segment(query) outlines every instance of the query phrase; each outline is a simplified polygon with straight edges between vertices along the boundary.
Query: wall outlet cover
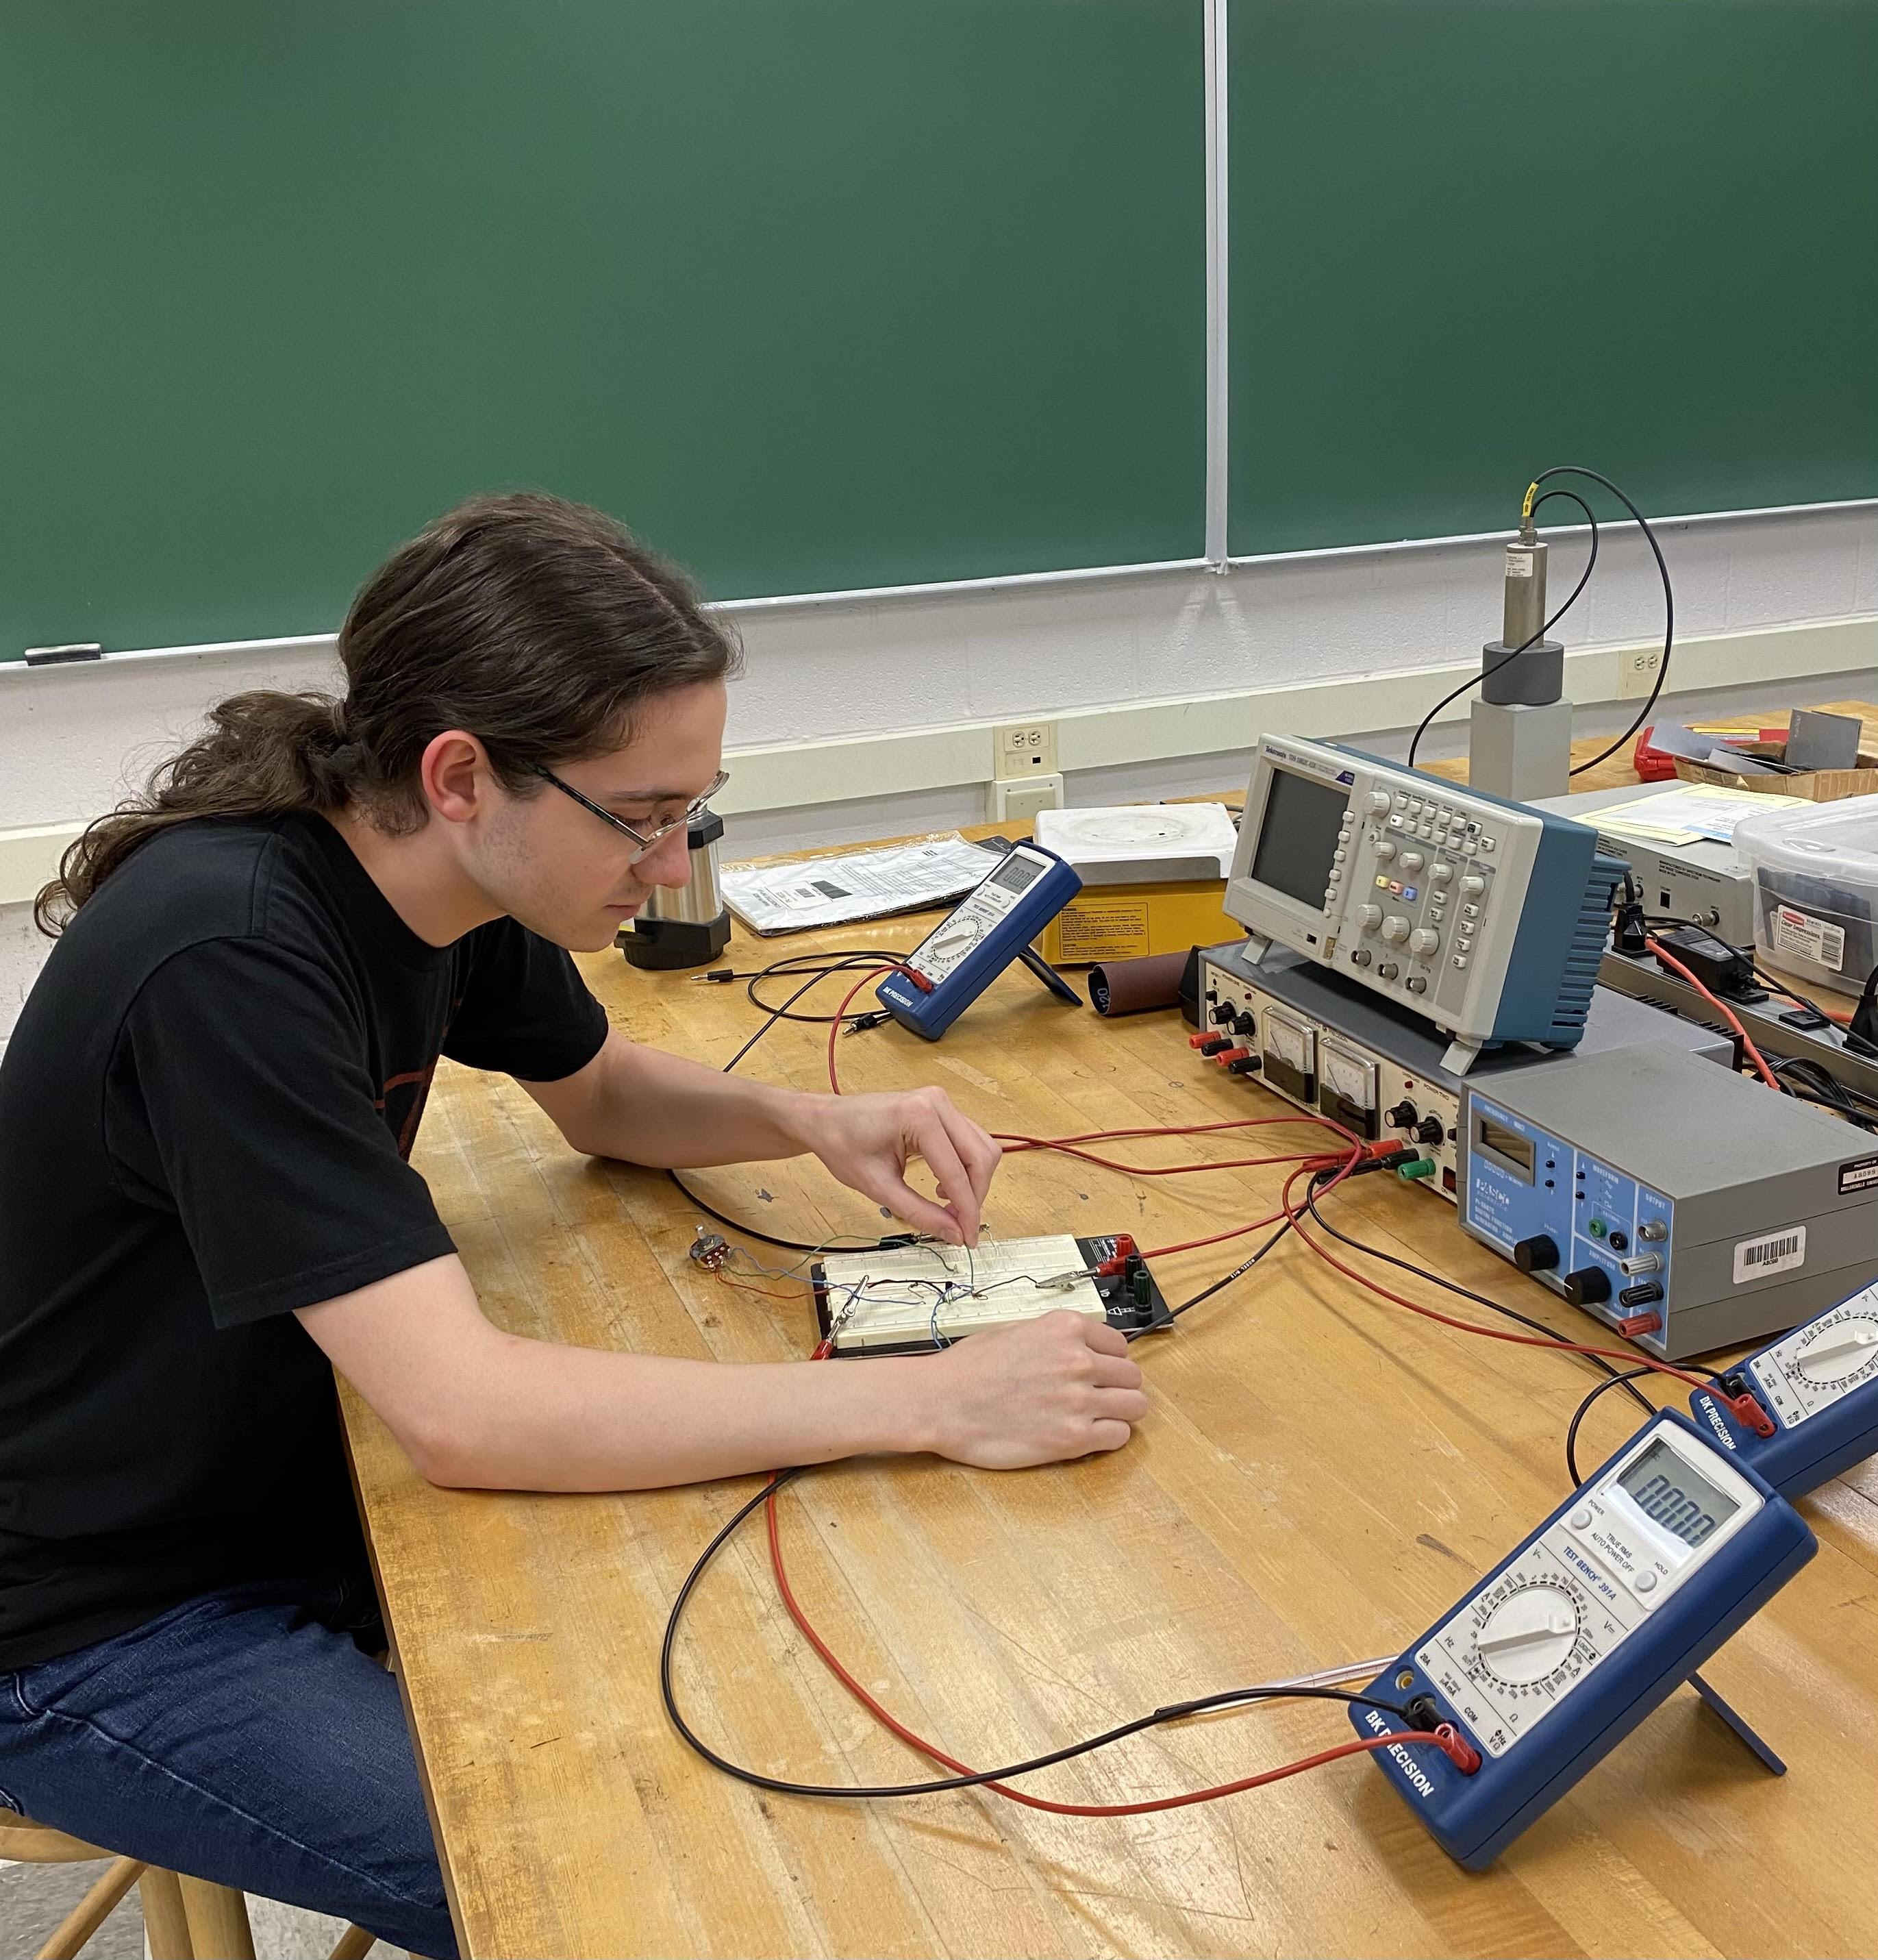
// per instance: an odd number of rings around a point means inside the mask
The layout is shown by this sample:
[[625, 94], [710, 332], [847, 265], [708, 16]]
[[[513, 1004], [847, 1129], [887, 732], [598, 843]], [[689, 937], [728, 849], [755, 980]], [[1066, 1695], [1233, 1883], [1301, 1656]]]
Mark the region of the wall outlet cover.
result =
[[993, 778], [999, 781], [1053, 775], [1058, 770], [1057, 730], [1055, 721], [1034, 721], [993, 726]]
[[1617, 699], [1641, 698], [1648, 695], [1662, 667], [1663, 651], [1660, 647], [1625, 648], [1619, 653]]
[[998, 781], [989, 786], [988, 820], [997, 822], [1022, 822], [1032, 820], [1040, 810], [1063, 807], [1063, 779], [1060, 773], [1027, 778], [1015, 781]]

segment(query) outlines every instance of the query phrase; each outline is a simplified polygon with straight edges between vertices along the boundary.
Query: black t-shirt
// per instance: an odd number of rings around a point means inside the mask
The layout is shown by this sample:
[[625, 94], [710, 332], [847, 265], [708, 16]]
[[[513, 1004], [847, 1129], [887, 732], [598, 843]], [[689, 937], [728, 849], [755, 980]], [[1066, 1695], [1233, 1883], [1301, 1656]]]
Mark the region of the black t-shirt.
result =
[[106, 880], [56, 943], [0, 1062], [0, 1669], [24, 1666], [129, 1629], [182, 1599], [253, 1578], [357, 1567], [364, 1554], [343, 1459], [331, 1367], [291, 1312], [451, 1252], [452, 1242], [408, 1157], [438, 1055], [532, 1080], [559, 1080], [586, 1064], [605, 1040], [606, 1019], [565, 953], [504, 918], [434, 949], [405, 927], [335, 829], [319, 816], [192, 820], [152, 838]]

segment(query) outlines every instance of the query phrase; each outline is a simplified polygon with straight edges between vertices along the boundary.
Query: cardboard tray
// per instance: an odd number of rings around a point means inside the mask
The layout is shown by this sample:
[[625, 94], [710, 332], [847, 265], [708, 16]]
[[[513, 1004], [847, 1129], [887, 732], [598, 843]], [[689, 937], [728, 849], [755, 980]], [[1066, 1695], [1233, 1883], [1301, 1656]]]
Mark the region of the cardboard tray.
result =
[[[1676, 776], [1682, 781], [1785, 796], [1822, 803], [1855, 796], [1878, 794], [1878, 756], [1861, 749], [1856, 768], [1838, 770], [1808, 772], [1793, 775], [1746, 774], [1681, 757], [1673, 759]], [[1746, 755], [1777, 761], [1784, 759], [1784, 742], [1752, 742], [1732, 744]]]

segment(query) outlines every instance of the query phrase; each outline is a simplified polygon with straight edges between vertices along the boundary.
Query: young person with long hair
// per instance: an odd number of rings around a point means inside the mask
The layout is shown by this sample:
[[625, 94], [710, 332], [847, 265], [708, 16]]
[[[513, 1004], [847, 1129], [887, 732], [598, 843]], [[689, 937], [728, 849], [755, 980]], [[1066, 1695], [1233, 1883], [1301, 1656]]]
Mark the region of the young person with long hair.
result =
[[[625, 1040], [583, 986], [567, 950], [604, 948], [656, 886], [687, 882], [686, 812], [717, 788], [731, 642], [685, 579], [599, 512], [542, 496], [510, 496], [465, 504], [396, 552], [361, 589], [340, 635], [344, 696], [252, 693], [227, 701], [141, 796], [90, 826], [40, 900], [40, 922], [60, 936], [0, 1064], [0, 1803], [123, 1854], [339, 1915], [426, 1956], [454, 1954], [454, 1937], [395, 1682], [372, 1656], [385, 1643], [343, 1459], [331, 1371], [343, 1371], [431, 1481], [446, 1486], [566, 1491], [647, 1488], [872, 1451], [929, 1451], [983, 1467], [1020, 1467], [1121, 1446], [1146, 1406], [1120, 1337], [1067, 1315], [867, 1368], [728, 1365], [571, 1348], [504, 1335], [487, 1321], [409, 1153], [438, 1056], [513, 1076], [577, 1150], [670, 1168], [815, 1153], [835, 1176], [919, 1228], [972, 1242], [998, 1148], [940, 1093], [811, 1096], [723, 1074]], [[905, 1183], [914, 1157], [936, 1174], [939, 1204]]]

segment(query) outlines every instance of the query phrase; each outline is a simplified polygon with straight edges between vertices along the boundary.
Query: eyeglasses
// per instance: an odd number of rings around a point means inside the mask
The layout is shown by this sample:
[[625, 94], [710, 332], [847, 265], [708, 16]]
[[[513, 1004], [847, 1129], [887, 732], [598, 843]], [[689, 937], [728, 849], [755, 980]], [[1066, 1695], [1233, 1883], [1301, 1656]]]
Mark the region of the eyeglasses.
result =
[[726, 786], [729, 773], [721, 769], [704, 791], [691, 803], [682, 816], [644, 832], [616, 816], [542, 765], [535, 765], [532, 772], [631, 840], [636, 848], [630, 862], [637, 864], [672, 832], [687, 828], [705, 814], [709, 801]]

